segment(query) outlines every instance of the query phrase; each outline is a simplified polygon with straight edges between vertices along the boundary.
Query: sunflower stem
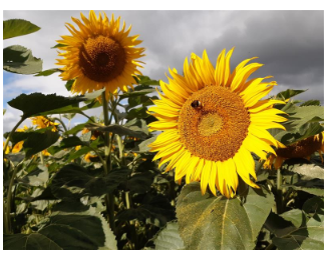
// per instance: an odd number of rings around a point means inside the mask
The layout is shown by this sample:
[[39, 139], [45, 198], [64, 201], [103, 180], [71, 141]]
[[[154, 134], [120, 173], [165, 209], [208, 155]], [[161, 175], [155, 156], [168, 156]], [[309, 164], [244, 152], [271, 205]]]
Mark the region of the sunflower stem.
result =
[[[115, 226], [114, 223], [114, 195], [112, 194], [107, 194], [105, 200], [106, 206], [108, 213], [108, 217], [110, 226], [113, 231]], [[110, 171], [109, 163], [110, 157], [110, 145], [109, 132], [105, 132], [105, 160], [104, 164], [105, 174], [107, 175]], [[110, 124], [108, 112], [108, 102], [106, 98], [106, 95], [105, 90], [102, 94], [103, 111], [104, 119], [104, 123], [106, 127]], [[110, 164], [111, 166], [111, 161]]]
[[17, 172], [19, 171], [19, 169], [25, 160], [24, 158], [15, 168], [11, 177], [8, 189], [7, 197], [6, 210], [6, 219], [7, 225], [5, 228], [7, 232], [6, 233], [6, 234], [10, 234], [12, 233], [11, 224], [11, 216], [10, 218], [11, 210], [12, 194], [12, 190]]
[[276, 197], [277, 213], [280, 214], [281, 214], [283, 209], [282, 191], [282, 186], [281, 188], [282, 182], [282, 178], [281, 171], [279, 168], [277, 171], [277, 193]]
[[62, 120], [58, 118], [54, 118], [54, 120], [59, 121], [63, 127], [66, 133], [68, 131], [67, 128]]
[[25, 119], [26, 118], [22, 117], [21, 118], [18, 122], [14, 127], [8, 136], [5, 143], [3, 150], [3, 155], [5, 155], [5, 152], [7, 147], [9, 143], [9, 141], [12, 135], [16, 130], [19, 126]]
[[39, 152], [40, 157], [40, 161], [42, 165], [45, 165], [43, 154], [42, 152]]

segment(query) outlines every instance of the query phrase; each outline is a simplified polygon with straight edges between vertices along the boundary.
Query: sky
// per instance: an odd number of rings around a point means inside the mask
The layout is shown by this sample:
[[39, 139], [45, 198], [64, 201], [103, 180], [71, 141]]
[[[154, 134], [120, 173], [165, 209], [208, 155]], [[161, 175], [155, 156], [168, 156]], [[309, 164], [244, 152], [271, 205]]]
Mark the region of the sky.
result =
[[[214, 65], [218, 55], [224, 48], [228, 50], [235, 47], [231, 62], [232, 69], [243, 60], [255, 56], [259, 57], [256, 61], [265, 65], [254, 74], [255, 78], [273, 75], [278, 84], [270, 95], [289, 88], [308, 90], [297, 98], [302, 100], [317, 99], [324, 103], [324, 11], [201, 11], [160, 11], [105, 11], [109, 17], [114, 12], [115, 17], [121, 16], [127, 25], [132, 24], [132, 29], [130, 35], [140, 35], [139, 39], [144, 41], [138, 46], [146, 48], [145, 55], [141, 60], [146, 63], [141, 72], [153, 79], [167, 81], [165, 74], [169, 68], [175, 68], [181, 73], [185, 57], [189, 57], [192, 52], [201, 55], [205, 48], [211, 61]], [[71, 16], [79, 18], [80, 14], [79, 10], [63, 11], [14, 11], [3, 11], [3, 20], [16, 18], [28, 20], [42, 28], [38, 32], [24, 36], [10, 39], [3, 41], [3, 47], [16, 44], [22, 45], [32, 50], [34, 56], [43, 59], [43, 70], [57, 67], [55, 64], [58, 52], [52, 48], [61, 35], [70, 35], [64, 26], [66, 22], [72, 23]], [[31, 75], [19, 75], [3, 72], [3, 108], [8, 109], [3, 117], [3, 132], [10, 131], [19, 119], [20, 112], [8, 106], [6, 102], [23, 93], [41, 92], [45, 94], [55, 93], [65, 96], [73, 96], [66, 89], [63, 82], [57, 74], [47, 77], [35, 77]], [[94, 110], [89, 114], [97, 114], [101, 110]], [[81, 11], [87, 16], [89, 11]], [[25, 124], [30, 124], [28, 120]]]

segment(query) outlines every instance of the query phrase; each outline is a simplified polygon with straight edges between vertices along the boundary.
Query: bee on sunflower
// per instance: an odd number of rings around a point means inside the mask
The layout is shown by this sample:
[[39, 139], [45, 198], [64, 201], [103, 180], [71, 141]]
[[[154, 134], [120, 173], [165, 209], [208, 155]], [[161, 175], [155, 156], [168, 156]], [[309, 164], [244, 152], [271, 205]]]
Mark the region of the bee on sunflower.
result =
[[168, 77], [168, 84], [160, 80], [160, 84], [163, 94], [159, 92], [160, 100], [152, 100], [156, 106], [149, 108], [149, 112], [159, 120], [149, 124], [150, 131], [163, 131], [150, 146], [152, 152], [157, 152], [153, 160], [160, 159], [159, 166], [168, 162], [165, 172], [175, 169], [175, 180], [180, 182], [182, 177], [186, 176], [186, 184], [195, 181], [200, 181], [202, 195], [206, 193], [207, 186], [213, 194], [217, 195], [217, 188], [220, 193], [228, 198], [233, 198], [236, 194], [240, 176], [245, 183], [254, 188], [260, 188], [256, 183], [255, 164], [251, 152], [265, 160], [267, 153], [276, 154], [272, 146], [279, 147], [285, 147], [279, 142], [266, 130], [273, 128], [286, 129], [279, 123], [287, 121], [285, 117], [279, 115], [288, 115], [282, 111], [272, 107], [276, 104], [284, 104], [282, 100], [262, 99], [278, 84], [274, 81], [264, 82], [262, 81], [271, 77], [248, 79], [250, 75], [260, 68], [263, 64], [255, 63], [247, 63], [257, 57], [244, 60], [231, 72], [230, 61], [234, 48], [227, 53], [224, 49], [218, 57], [215, 68], [211, 63], [205, 50], [201, 58], [195, 54], [191, 54], [191, 63], [186, 59], [183, 66], [183, 75], [178, 74], [176, 70], [168, 70], [173, 78]]

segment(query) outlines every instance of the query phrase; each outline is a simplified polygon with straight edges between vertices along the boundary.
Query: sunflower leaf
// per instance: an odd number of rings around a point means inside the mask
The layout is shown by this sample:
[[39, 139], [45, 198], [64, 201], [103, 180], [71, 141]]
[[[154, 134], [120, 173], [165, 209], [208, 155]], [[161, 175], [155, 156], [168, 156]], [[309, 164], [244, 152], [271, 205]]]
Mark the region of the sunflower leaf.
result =
[[[23, 118], [26, 118], [39, 115], [56, 114], [60, 114], [60, 112], [51, 112], [56, 109], [65, 108], [63, 109], [69, 108], [66, 106], [74, 105], [78, 105], [79, 102], [86, 100], [84, 97], [80, 96], [74, 97], [70, 97], [58, 96], [54, 94], [45, 95], [41, 93], [33, 93], [28, 95], [26, 94], [22, 94], [7, 103], [12, 107], [21, 110], [23, 113]], [[66, 113], [65, 111], [61, 113]]]
[[298, 90], [288, 89], [285, 91], [279, 92], [276, 97], [277, 97], [277, 99], [285, 100], [289, 100], [288, 99], [297, 95], [306, 91], [307, 90]]
[[300, 105], [300, 107], [303, 106], [320, 106], [320, 101], [318, 100], [309, 100], [305, 102]]
[[[309, 219], [307, 223], [302, 223], [300, 227], [291, 230], [284, 235], [280, 236], [280, 234], [272, 239], [273, 244], [277, 246], [278, 249], [283, 250], [324, 250], [324, 215], [315, 214], [312, 218]], [[294, 218], [290, 219], [294, 222]]]
[[154, 242], [156, 251], [157, 250], [183, 250], [184, 248], [184, 244], [182, 239], [179, 234], [179, 227], [177, 222], [171, 221], [173, 222], [168, 222], [165, 228], [161, 229], [154, 237]]
[[263, 225], [269, 214], [274, 203], [273, 195], [263, 188], [258, 190], [250, 188], [244, 204], [239, 198], [229, 199], [222, 197], [215, 197], [207, 193], [202, 197], [199, 183], [192, 183], [183, 188], [177, 202], [177, 214], [180, 234], [185, 244], [186, 249], [194, 250], [209, 249], [217, 250], [224, 249], [254, 249], [257, 237]]
[[54, 69], [50, 69], [43, 71], [39, 72], [33, 76], [48, 76], [53, 74], [57, 72], [61, 72], [61, 70], [56, 68], [52, 68]]
[[85, 250], [108, 249], [117, 250], [115, 237], [109, 228], [105, 219], [97, 212], [95, 208], [90, 207], [88, 210], [67, 212], [59, 211], [54, 213], [49, 217], [37, 225], [38, 231], [28, 235], [24, 234], [4, 235], [4, 249], [9, 250]]
[[32, 23], [28, 21], [21, 19], [11, 19], [9, 20], [3, 21], [3, 39], [7, 39], [15, 37], [20, 36], [26, 35], [37, 31], [41, 28]]
[[324, 179], [324, 169], [321, 167], [314, 164], [304, 164], [300, 163], [302, 164], [295, 164], [289, 165], [287, 166], [287, 170], [294, 172], [306, 177], [307, 178], [313, 178]]
[[102, 126], [99, 124], [90, 123], [85, 126], [90, 130], [95, 130], [105, 132], [111, 132], [120, 135], [126, 135], [137, 138], [144, 139], [148, 136], [146, 131], [145, 128], [134, 125], [131, 125], [133, 126], [127, 124], [123, 126], [121, 125], [116, 125]]
[[31, 51], [24, 47], [19, 45], [12, 45], [14, 46], [10, 46], [3, 49], [3, 69], [6, 71], [14, 73], [23, 74], [34, 74], [40, 72], [42, 69], [42, 60], [33, 56]]
[[36, 132], [31, 132], [27, 133], [29, 134], [27, 138], [24, 142], [23, 147], [26, 154], [26, 157], [30, 157], [33, 155], [46, 149], [56, 142], [60, 136], [58, 132], [54, 132], [50, 130], [46, 130], [46, 131], [42, 133], [35, 131]]
[[107, 193], [112, 193], [120, 183], [126, 180], [130, 171], [126, 169], [117, 169], [113, 170], [109, 175], [102, 177], [96, 177], [93, 175], [93, 171], [90, 171], [83, 167], [73, 163], [65, 166], [60, 169], [56, 174], [52, 180], [51, 188], [52, 192], [56, 197], [64, 200], [69, 201], [80, 198], [85, 195], [92, 196], [101, 196]]

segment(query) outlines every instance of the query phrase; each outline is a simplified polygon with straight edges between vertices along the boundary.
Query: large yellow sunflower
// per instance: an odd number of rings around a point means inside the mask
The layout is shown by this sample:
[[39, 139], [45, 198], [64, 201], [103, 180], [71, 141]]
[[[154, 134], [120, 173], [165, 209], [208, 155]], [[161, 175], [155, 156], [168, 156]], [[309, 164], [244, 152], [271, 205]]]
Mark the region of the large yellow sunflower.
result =
[[266, 160], [264, 164], [264, 168], [271, 169], [273, 164], [275, 169], [279, 169], [282, 165], [285, 160], [293, 158], [304, 158], [309, 160], [312, 154], [317, 151], [323, 162], [324, 145], [324, 132], [322, 132], [290, 145], [285, 148], [279, 149], [276, 150], [276, 154], [270, 154]]
[[128, 36], [131, 26], [126, 30], [126, 25], [124, 21], [122, 29], [120, 23], [120, 17], [115, 20], [113, 14], [110, 21], [105, 13], [103, 18], [101, 14], [97, 17], [94, 11], [90, 11], [88, 19], [81, 13], [82, 23], [79, 19], [72, 17], [72, 19], [80, 29], [78, 31], [72, 24], [66, 23], [67, 28], [72, 36], [61, 36], [62, 40], [56, 41], [61, 45], [58, 49], [66, 51], [58, 54], [65, 59], [57, 59], [59, 65], [63, 65], [61, 76], [63, 80], [67, 80], [76, 79], [70, 90], [74, 93], [84, 93], [105, 88], [107, 96], [111, 93], [115, 93], [119, 86], [122, 91], [127, 91], [127, 86], [131, 87], [135, 80], [132, 75], [141, 74], [136, 67], [142, 67], [137, 59], [143, 56], [144, 48], [135, 47], [143, 41], [137, 40], [138, 36]]
[[157, 153], [153, 159], [161, 158], [159, 166], [169, 161], [165, 171], [175, 168], [175, 180], [177, 181], [186, 175], [186, 183], [193, 181], [200, 181], [202, 194], [206, 193], [207, 185], [213, 194], [217, 195], [216, 188], [227, 198], [234, 197], [238, 186], [238, 175], [250, 186], [258, 188], [254, 181], [256, 180], [255, 165], [251, 152], [265, 160], [267, 152], [276, 153], [271, 146], [282, 146], [282, 144], [276, 141], [267, 130], [271, 128], [286, 129], [279, 123], [288, 120], [276, 114], [286, 114], [272, 106], [276, 104], [285, 102], [278, 100], [260, 100], [266, 95], [277, 85], [275, 81], [269, 82], [261, 82], [268, 77], [247, 80], [250, 75], [263, 65], [258, 63], [246, 64], [255, 58], [246, 59], [238, 65], [231, 74], [230, 69], [230, 59], [234, 49], [232, 49], [226, 54], [225, 49], [219, 55], [215, 69], [211, 63], [205, 50], [202, 58], [192, 53], [190, 63], [185, 59], [182, 76], [175, 71], [169, 70], [173, 79], [168, 77], [169, 83], [159, 82], [164, 95], [160, 94], [160, 100], [154, 100], [155, 106], [148, 109], [160, 121], [152, 122], [149, 126], [151, 131], [158, 130], [163, 131], [150, 146], [152, 151]]

